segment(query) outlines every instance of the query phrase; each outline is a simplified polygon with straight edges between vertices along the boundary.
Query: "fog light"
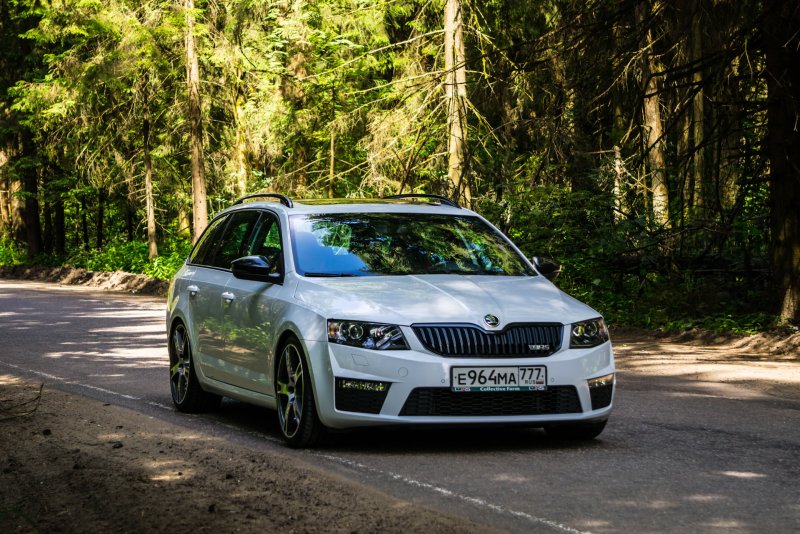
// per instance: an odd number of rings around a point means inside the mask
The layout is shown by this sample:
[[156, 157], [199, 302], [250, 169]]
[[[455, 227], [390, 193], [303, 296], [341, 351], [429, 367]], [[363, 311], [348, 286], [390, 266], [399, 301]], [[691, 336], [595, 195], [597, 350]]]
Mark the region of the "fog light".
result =
[[390, 383], [364, 380], [340, 378], [337, 381], [337, 388], [345, 390], [351, 390], [375, 392], [386, 392]]
[[596, 410], [606, 408], [611, 404], [613, 396], [615, 375], [612, 373], [600, 377], [594, 378], [588, 380], [592, 410]]
[[614, 382], [614, 374], [613, 373], [588, 380], [588, 385], [590, 389], [593, 389], [612, 385]]

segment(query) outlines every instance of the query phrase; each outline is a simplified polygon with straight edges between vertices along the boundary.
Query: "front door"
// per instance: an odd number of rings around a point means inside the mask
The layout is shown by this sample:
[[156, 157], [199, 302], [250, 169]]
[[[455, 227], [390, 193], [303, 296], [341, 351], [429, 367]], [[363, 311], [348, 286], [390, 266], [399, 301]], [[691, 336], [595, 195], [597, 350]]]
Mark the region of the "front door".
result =
[[[236, 385], [265, 394], [272, 394], [273, 378], [269, 372], [274, 355], [273, 350], [275, 338], [274, 318], [279, 317], [282, 312], [283, 300], [276, 298], [283, 289], [282, 285], [237, 279], [231, 276], [224, 292], [231, 298], [231, 302], [224, 310], [227, 335], [225, 357], [229, 364], [236, 367]], [[283, 248], [280, 229], [277, 218], [269, 212], [263, 212], [250, 240], [250, 245], [243, 255], [256, 255], [264, 257], [278, 274], [285, 272], [283, 262]]]

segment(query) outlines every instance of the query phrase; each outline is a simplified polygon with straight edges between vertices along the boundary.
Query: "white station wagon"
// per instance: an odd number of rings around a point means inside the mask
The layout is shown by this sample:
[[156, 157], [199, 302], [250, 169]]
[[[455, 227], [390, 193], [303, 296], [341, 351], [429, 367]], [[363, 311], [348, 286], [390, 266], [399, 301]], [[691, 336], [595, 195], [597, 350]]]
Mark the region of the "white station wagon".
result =
[[378, 200], [326, 200], [294, 202], [281, 194], [260, 194], [244, 197], [213, 219], [170, 285], [167, 314], [172, 399], [179, 410], [190, 413], [214, 408], [224, 396], [276, 410], [282, 435], [291, 447], [308, 447], [326, 430], [381, 425], [519, 425], [544, 428], [553, 437], [590, 440], [601, 433], [611, 412], [615, 380], [614, 357], [605, 322], [597, 312], [559, 290], [548, 278], [557, 266], [527, 260], [506, 236], [480, 216], [443, 197], [428, 195], [399, 195]]

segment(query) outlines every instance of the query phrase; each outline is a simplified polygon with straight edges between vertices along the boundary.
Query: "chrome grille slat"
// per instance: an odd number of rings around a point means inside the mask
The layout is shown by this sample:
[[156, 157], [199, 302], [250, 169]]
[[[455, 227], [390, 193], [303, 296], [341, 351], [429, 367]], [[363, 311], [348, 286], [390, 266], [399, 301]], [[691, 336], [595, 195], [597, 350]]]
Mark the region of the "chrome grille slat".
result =
[[[543, 323], [545, 324], [511, 324], [502, 331], [487, 331], [477, 325], [465, 324], [446, 325], [436, 324], [411, 325], [421, 343], [430, 351], [445, 357], [546, 357], [556, 352], [561, 348], [563, 328], [561, 324]], [[543, 350], [538, 348], [545, 344], [549, 349]]]

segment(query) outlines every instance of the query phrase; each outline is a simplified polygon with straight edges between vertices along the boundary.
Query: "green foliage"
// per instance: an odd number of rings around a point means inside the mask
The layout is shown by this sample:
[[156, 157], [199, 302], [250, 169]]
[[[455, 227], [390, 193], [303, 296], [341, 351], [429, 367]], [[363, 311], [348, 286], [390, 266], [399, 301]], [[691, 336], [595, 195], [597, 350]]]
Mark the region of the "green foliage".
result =
[[21, 247], [8, 239], [1, 239], [0, 244], [0, 266], [9, 267], [19, 265], [41, 265], [50, 266], [65, 265], [95, 271], [123, 271], [136, 274], [144, 274], [150, 277], [169, 280], [184, 263], [192, 246], [189, 241], [178, 239], [159, 244], [160, 255], [152, 261], [148, 259], [148, 246], [146, 242], [140, 241], [111, 244], [101, 251], [94, 250], [78, 251], [65, 259], [51, 254], [42, 255], [35, 258], [29, 258]]
[[170, 279], [185, 261], [191, 247], [187, 241], [179, 240], [174, 240], [158, 246], [163, 253], [152, 261], [148, 259], [148, 246], [146, 242], [136, 241], [128, 243], [111, 244], [101, 251], [81, 251], [72, 255], [66, 260], [65, 264], [93, 271], [121, 271], [144, 274], [158, 279]]
[[683, 331], [698, 328], [719, 333], [731, 333], [739, 335], [753, 335], [774, 328], [776, 324], [776, 317], [763, 313], [741, 315], [725, 314], [716, 314], [712, 316], [695, 319], [688, 319], [670, 321], [661, 326], [662, 331]]
[[24, 264], [28, 260], [24, 250], [10, 239], [5, 238], [0, 240], [0, 266], [12, 266]]
[[[614, 197], [602, 191], [574, 191], [564, 186], [548, 186], [531, 189], [520, 189], [505, 196], [510, 200], [499, 204], [487, 197], [478, 201], [479, 210], [508, 234], [528, 257], [536, 255], [550, 257], [562, 265], [562, 273], [555, 282], [561, 289], [598, 310], [612, 323], [634, 325], [650, 328], [671, 327], [682, 324], [722, 331], [745, 333], [769, 328], [774, 317], [770, 312], [769, 288], [757, 271], [743, 271], [739, 274], [723, 270], [700, 274], [695, 266], [670, 263], [663, 253], [662, 242], [648, 230], [644, 221], [614, 218]], [[735, 256], [715, 260], [715, 264], [732, 265], [738, 260]], [[748, 226], [750, 233], [760, 223], [757, 219]]]

